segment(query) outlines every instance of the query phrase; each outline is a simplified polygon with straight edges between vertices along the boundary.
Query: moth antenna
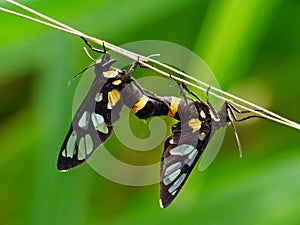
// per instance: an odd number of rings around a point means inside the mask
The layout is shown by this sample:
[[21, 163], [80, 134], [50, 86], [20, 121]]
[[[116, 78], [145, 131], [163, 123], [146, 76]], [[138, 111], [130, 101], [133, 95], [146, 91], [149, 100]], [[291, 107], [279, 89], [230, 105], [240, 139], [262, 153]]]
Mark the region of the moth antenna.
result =
[[[68, 82], [68, 86], [70, 86], [74, 80], [88, 69], [92, 67], [93, 66], [94, 66], [94, 64], [85, 68], [81, 71], [73, 76]], [[89, 53], [86, 47], [83, 47], [84, 50], [87, 55], [92, 61], [96, 63], [96, 61]]]
[[86, 47], [83, 47], [84, 50], [87, 55], [92, 61], [96, 62], [96, 61], [89, 53]]
[[82, 74], [87, 70], [92, 67], [95, 66], [95, 65], [97, 61], [95, 60], [94, 59], [95, 64], [93, 64], [85, 68], [81, 71], [73, 76], [68, 82], [68, 86], [70, 86], [74, 80]]
[[73, 76], [68, 82], [68, 86], [70, 86], [76, 78], [80, 76], [82, 74], [88, 69], [93, 66], [95, 65], [91, 65], [85, 68], [81, 71]]

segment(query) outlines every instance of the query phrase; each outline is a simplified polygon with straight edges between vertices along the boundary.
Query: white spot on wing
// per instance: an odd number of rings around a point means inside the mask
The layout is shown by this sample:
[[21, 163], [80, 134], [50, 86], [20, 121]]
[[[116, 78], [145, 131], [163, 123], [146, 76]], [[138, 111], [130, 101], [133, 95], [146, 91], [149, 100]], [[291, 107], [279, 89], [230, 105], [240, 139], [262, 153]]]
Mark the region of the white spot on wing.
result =
[[205, 132], [201, 132], [199, 135], [199, 140], [202, 141], [205, 139], [206, 135], [206, 133]]
[[98, 114], [97, 114], [93, 112], [91, 117], [92, 119], [93, 124], [96, 129], [97, 129], [98, 126], [104, 122], [104, 119], [102, 115]]
[[193, 163], [195, 159], [198, 152], [198, 150], [196, 149], [191, 153], [189, 154], [188, 159], [189, 159], [187, 163], [188, 166], [190, 167]]
[[104, 123], [104, 119], [102, 115], [98, 114], [97, 114], [93, 112], [91, 116], [93, 124], [96, 130], [97, 130], [105, 134], [109, 133], [108, 132], [108, 129], [105, 122]]
[[191, 145], [183, 144], [181, 145], [176, 147], [171, 150], [170, 153], [172, 155], [178, 155], [182, 156], [190, 153], [195, 148]]
[[175, 193], [177, 192], [173, 193], [175, 192], [173, 191], [177, 191], [177, 189], [182, 183], [187, 174], [185, 173], [183, 173], [176, 181], [168, 190], [168, 192], [172, 194], [173, 195], [177, 194]]
[[90, 154], [92, 152], [93, 148], [93, 142], [91, 136], [88, 134], [85, 135], [85, 136], [80, 139], [78, 147], [78, 159], [81, 160], [86, 158], [86, 155]]
[[174, 191], [170, 194], [174, 196], [177, 192], [177, 190]]
[[71, 157], [73, 156], [75, 147], [76, 141], [77, 136], [75, 131], [73, 131], [70, 136], [67, 143], [66, 147], [66, 151], [63, 151], [63, 153], [66, 153], [62, 155], [65, 157]]
[[78, 126], [85, 130], [89, 129], [88, 128], [89, 120], [89, 112], [85, 111], [82, 115], [78, 123]]
[[101, 102], [103, 98], [103, 93], [98, 92], [95, 97], [95, 101], [97, 102]]
[[168, 175], [176, 170], [181, 168], [182, 163], [181, 162], [177, 162], [173, 164], [172, 164], [168, 167], [166, 168], [164, 176], [165, 174], [165, 176]]
[[83, 153], [85, 152], [85, 142], [84, 137], [82, 137], [79, 142], [78, 149], [78, 158], [77, 156], [78, 160], [86, 159], [85, 158]]
[[169, 184], [176, 179], [179, 174], [180, 174], [181, 170], [179, 169], [177, 170], [164, 178], [163, 181], [164, 184], [167, 185]]
[[93, 142], [91, 136], [88, 134], [86, 134], [85, 137], [85, 146], [86, 154], [89, 155], [93, 150]]
[[164, 206], [162, 202], [162, 199], [159, 199], [159, 203], [161, 208], [164, 208]]
[[103, 123], [99, 125], [97, 129], [98, 130], [103, 133], [106, 134], [109, 132], [107, 125], [104, 123]]

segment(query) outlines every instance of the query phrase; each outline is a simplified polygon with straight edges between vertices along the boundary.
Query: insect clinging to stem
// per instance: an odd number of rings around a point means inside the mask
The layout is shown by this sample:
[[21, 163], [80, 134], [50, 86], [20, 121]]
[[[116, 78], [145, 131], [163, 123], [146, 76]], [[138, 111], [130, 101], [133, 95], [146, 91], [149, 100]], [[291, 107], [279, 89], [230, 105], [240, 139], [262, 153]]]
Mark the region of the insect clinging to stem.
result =
[[[45, 20], [38, 19], [0, 7], [0, 11], [10, 13], [80, 37], [94, 51], [103, 53], [102, 60], [95, 60], [93, 65], [95, 73], [95, 78], [89, 92], [77, 111], [73, 119], [72, 124], [60, 151], [57, 166], [59, 170], [67, 170], [81, 164], [101, 145], [112, 135], [114, 123], [119, 119], [120, 110], [124, 105], [130, 108], [138, 118], [145, 119], [155, 116], [170, 116], [178, 121], [172, 128], [172, 134], [164, 143], [160, 174], [160, 203], [163, 208], [168, 206], [174, 199], [180, 191], [205, 148], [217, 130], [227, 125], [228, 123], [232, 125], [240, 153], [242, 152], [240, 143], [234, 123], [257, 117], [268, 119], [291, 127], [300, 130], [300, 125], [259, 106], [205, 83], [183, 72], [149, 57], [145, 57], [83, 33], [18, 3], [12, 0], [6, 0]], [[143, 89], [130, 75], [137, 64], [169, 77], [170, 71], [178, 76], [172, 75], [173, 79], [180, 83], [182, 91], [181, 99], [171, 96], [157, 96]], [[112, 67], [116, 59], [111, 59], [109, 53], [106, 52], [106, 48], [131, 59], [135, 62], [126, 70], [122, 70]], [[208, 94], [224, 100], [224, 104], [216, 111], [208, 99]], [[185, 86], [187, 85], [207, 93], [207, 102], [203, 101]], [[104, 46], [103, 50], [95, 49], [88, 41]], [[238, 120], [236, 114], [254, 113]], [[187, 97], [185, 93], [190, 94], [193, 98]], [[153, 65], [157, 65], [164, 69], [159, 69]]]

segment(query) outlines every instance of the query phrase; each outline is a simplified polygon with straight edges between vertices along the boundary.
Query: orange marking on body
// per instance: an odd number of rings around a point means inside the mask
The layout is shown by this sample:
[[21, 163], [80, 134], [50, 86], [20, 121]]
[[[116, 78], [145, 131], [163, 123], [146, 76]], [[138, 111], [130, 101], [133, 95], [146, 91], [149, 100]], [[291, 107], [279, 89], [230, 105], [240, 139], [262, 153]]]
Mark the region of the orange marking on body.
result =
[[132, 110], [134, 113], [138, 112], [140, 110], [145, 106], [148, 101], [149, 98], [147, 96], [143, 95], [140, 100], [133, 105]]
[[169, 107], [169, 111], [167, 115], [167, 116], [172, 117], [174, 117], [178, 110], [178, 106], [181, 100], [181, 99], [176, 97], [172, 97], [170, 106]]

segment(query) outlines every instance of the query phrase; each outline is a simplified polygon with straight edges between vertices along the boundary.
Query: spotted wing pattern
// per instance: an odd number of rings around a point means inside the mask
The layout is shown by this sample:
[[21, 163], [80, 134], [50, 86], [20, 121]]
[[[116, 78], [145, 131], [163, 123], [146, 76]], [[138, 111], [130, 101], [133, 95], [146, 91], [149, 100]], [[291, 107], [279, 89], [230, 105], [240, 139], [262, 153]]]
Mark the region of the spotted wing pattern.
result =
[[[163, 208], [167, 207], [174, 199], [180, 191], [205, 148], [209, 140], [211, 128], [209, 123], [210, 117], [207, 110], [203, 110], [201, 109], [196, 111], [199, 113], [191, 113], [188, 119], [183, 119], [172, 127], [172, 131], [173, 135], [166, 140], [164, 146], [164, 150], [161, 162], [160, 175], [160, 206]], [[204, 108], [204, 105], [198, 105]]]
[[67, 170], [77, 166], [84, 162], [93, 152], [111, 136], [113, 128], [113, 123], [119, 119], [119, 114], [123, 105], [119, 92], [123, 84], [122, 83], [120, 71], [119, 71], [110, 67], [116, 61], [110, 59], [108, 54], [104, 54], [101, 62], [95, 64], [95, 69], [96, 77], [92, 84], [89, 92], [75, 114], [69, 131], [67, 134], [60, 151], [57, 164], [57, 168], [60, 170]]

